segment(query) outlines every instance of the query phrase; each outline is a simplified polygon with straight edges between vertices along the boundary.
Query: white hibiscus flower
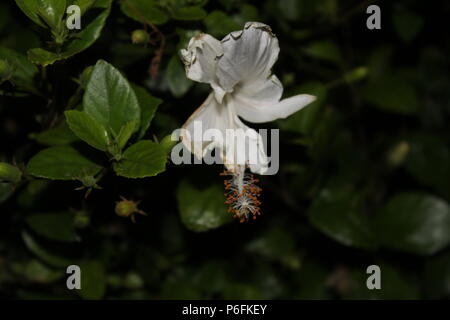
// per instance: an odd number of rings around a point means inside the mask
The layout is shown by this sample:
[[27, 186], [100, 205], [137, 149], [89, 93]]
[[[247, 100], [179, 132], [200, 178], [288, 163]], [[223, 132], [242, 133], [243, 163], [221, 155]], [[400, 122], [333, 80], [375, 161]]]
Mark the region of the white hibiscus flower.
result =
[[[280, 100], [283, 92], [283, 87], [278, 78], [271, 74], [271, 69], [278, 57], [279, 49], [278, 41], [268, 25], [257, 22], [247, 22], [243, 30], [232, 32], [221, 41], [207, 34], [199, 34], [191, 39], [187, 49], [181, 51], [182, 59], [186, 67], [187, 77], [198, 82], [209, 83], [213, 90], [206, 100], [192, 115], [184, 125], [180, 136], [185, 146], [200, 159], [207, 151], [216, 147], [231, 177], [226, 183], [228, 199], [227, 200], [234, 215], [243, 220], [252, 215], [259, 214], [259, 188], [254, 185], [255, 179], [244, 172], [247, 166], [253, 173], [264, 174], [267, 170], [268, 162], [261, 136], [242, 122], [239, 117], [249, 122], [261, 123], [287, 117], [315, 100], [314, 96], [303, 94]], [[246, 135], [257, 148], [250, 148], [255, 154], [248, 155], [248, 149], [243, 151], [242, 146], [248, 148], [248, 143], [238, 144], [222, 139], [213, 139], [207, 142], [194, 135], [195, 122], [201, 122], [202, 130], [219, 129], [225, 138], [227, 129], [244, 130]], [[241, 152], [245, 154], [244, 161], [236, 161]], [[248, 157], [257, 161], [249, 161]]]

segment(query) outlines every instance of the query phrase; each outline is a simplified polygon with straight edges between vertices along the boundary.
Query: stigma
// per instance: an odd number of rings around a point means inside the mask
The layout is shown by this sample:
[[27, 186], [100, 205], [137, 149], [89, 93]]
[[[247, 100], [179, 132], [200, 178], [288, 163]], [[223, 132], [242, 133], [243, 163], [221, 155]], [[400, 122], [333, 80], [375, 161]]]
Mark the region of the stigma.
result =
[[239, 166], [236, 170], [232, 171], [226, 170], [219, 175], [224, 176], [230, 176], [224, 179], [224, 184], [225, 190], [224, 194], [226, 198], [225, 203], [229, 206], [228, 211], [232, 214], [234, 218], [238, 219], [241, 223], [254, 219], [261, 214], [260, 209], [261, 202], [259, 199], [262, 189], [255, 184], [259, 182], [259, 179], [254, 178], [253, 174], [245, 172], [245, 166]]

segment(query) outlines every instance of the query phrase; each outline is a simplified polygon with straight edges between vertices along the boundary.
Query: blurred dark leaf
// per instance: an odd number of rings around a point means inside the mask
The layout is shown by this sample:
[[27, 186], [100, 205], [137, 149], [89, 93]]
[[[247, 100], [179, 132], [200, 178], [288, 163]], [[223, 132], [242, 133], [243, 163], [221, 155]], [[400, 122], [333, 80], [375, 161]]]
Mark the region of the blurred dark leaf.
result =
[[13, 263], [11, 266], [14, 273], [21, 277], [25, 280], [41, 284], [49, 284], [58, 280], [63, 277], [64, 273], [60, 270], [53, 270], [48, 267], [40, 262], [34, 259], [24, 263]]
[[81, 290], [76, 290], [82, 298], [88, 300], [97, 300], [103, 298], [106, 290], [106, 280], [105, 269], [103, 265], [98, 261], [94, 260], [84, 260], [79, 265], [81, 272]]
[[342, 55], [338, 46], [331, 40], [327, 39], [328, 40], [323, 40], [314, 42], [307, 45], [302, 49], [305, 53], [313, 58], [332, 62], [336, 63], [340, 63], [342, 60]]
[[7, 163], [1, 162], [0, 163], [0, 181], [10, 182], [14, 183], [18, 183], [21, 179], [22, 173], [17, 167]]
[[157, 1], [151, 0], [120, 0], [122, 10], [124, 14], [133, 19], [139, 22], [144, 23], [162, 24], [167, 22], [168, 18], [167, 14], [159, 8]]
[[414, 86], [403, 76], [386, 74], [376, 81], [370, 82], [365, 85], [362, 92], [364, 97], [369, 103], [375, 107], [388, 112], [406, 115], [414, 114], [418, 112], [420, 107]]
[[405, 9], [406, 10], [395, 10], [392, 15], [393, 23], [395, 30], [399, 36], [403, 41], [407, 43], [411, 43], [414, 39], [420, 32], [424, 25], [424, 19], [420, 15], [413, 12], [409, 10]]
[[72, 214], [68, 212], [60, 212], [56, 213], [42, 213], [34, 214], [27, 216], [25, 220], [30, 227], [34, 231], [38, 234], [51, 240], [66, 242], [72, 242], [77, 241], [78, 237], [74, 230], [73, 219], [74, 218]]
[[187, 6], [189, 7], [184, 7], [177, 9], [173, 12], [172, 13], [172, 18], [176, 19], [177, 20], [200, 20], [204, 18], [207, 14], [207, 12], [203, 9], [199, 7], [195, 6]]
[[220, 38], [233, 31], [239, 30], [243, 28], [237, 23], [229, 16], [225, 12], [216, 10], [211, 12], [204, 20], [206, 26], [207, 32], [215, 37]]
[[425, 290], [429, 299], [450, 298], [450, 256], [449, 252], [445, 252], [442, 254], [434, 257], [429, 260], [425, 263]]
[[71, 260], [54, 253], [46, 249], [34, 239], [31, 235], [24, 231], [23, 231], [21, 235], [24, 242], [26, 246], [29, 250], [43, 261], [49, 265], [58, 268], [65, 268], [71, 264]]
[[4, 182], [0, 182], [0, 204], [7, 200], [14, 192], [14, 190], [15, 188], [13, 183]]
[[177, 197], [180, 215], [182, 221], [187, 228], [196, 232], [202, 232], [217, 228], [231, 221], [231, 214], [227, 212], [226, 206], [224, 204], [223, 189], [215, 184], [202, 190], [197, 189], [186, 181], [182, 181], [177, 189]]
[[297, 276], [298, 286], [293, 294], [294, 294], [295, 299], [300, 299], [317, 300], [326, 299], [330, 298], [327, 292], [327, 281], [328, 273], [324, 266], [319, 263], [313, 261], [308, 259], [302, 264], [301, 269], [297, 272]]
[[175, 97], [181, 97], [192, 87], [193, 83], [191, 80], [186, 77], [185, 70], [182, 64], [178, 55], [174, 55], [170, 60], [167, 69], [167, 73], [166, 73], [168, 85], [171, 91]]
[[387, 247], [394, 249], [422, 255], [430, 255], [435, 253], [444, 248], [450, 244], [450, 209], [447, 202], [432, 195], [421, 193], [414, 193], [401, 193], [396, 195], [389, 200], [385, 207], [381, 209], [375, 217], [375, 226], [381, 243]]
[[[39, 70], [23, 55], [10, 49], [6, 48], [0, 48], [0, 59], [4, 59], [10, 66], [11, 70], [11, 74], [10, 77], [12, 82], [20, 88], [26, 91], [34, 93], [37, 92], [35, 88], [34, 79]], [[0, 94], [2, 91], [0, 88]]]
[[295, 252], [295, 240], [293, 235], [281, 229], [274, 228], [269, 230], [261, 237], [255, 239], [246, 245], [246, 249], [250, 252], [256, 253], [269, 260], [275, 260], [292, 269], [298, 269], [301, 263], [299, 258]]
[[381, 290], [374, 289], [370, 291], [367, 287], [366, 282], [370, 274], [365, 273], [367, 266], [362, 266], [359, 268], [352, 268], [348, 270], [348, 279], [343, 279], [343, 281], [347, 281], [347, 285], [344, 284], [342, 295], [343, 295], [344, 299], [371, 300], [413, 300], [418, 299], [419, 295], [418, 287], [414, 281], [406, 276], [404, 271], [386, 263], [379, 264], [381, 275]]
[[39, 133], [34, 133], [30, 134], [30, 138], [34, 139], [41, 144], [49, 146], [57, 146], [66, 145], [79, 140], [79, 138], [74, 134], [65, 121], [56, 127], [46, 130]]
[[450, 157], [449, 146], [440, 136], [427, 134], [415, 134], [408, 138], [409, 146], [409, 152], [406, 161], [406, 168], [412, 176], [425, 185], [434, 187], [439, 193], [450, 199]]
[[308, 211], [308, 215], [312, 225], [331, 238], [345, 245], [368, 249], [372, 249], [376, 247], [377, 243], [372, 230], [370, 222], [358, 202], [357, 195], [354, 190], [342, 188], [336, 188], [332, 189], [326, 188], [321, 191], [314, 201]]
[[247, 284], [239, 283], [228, 282], [225, 288], [224, 293], [224, 299], [231, 300], [259, 300], [264, 299], [262, 292], [257, 288]]

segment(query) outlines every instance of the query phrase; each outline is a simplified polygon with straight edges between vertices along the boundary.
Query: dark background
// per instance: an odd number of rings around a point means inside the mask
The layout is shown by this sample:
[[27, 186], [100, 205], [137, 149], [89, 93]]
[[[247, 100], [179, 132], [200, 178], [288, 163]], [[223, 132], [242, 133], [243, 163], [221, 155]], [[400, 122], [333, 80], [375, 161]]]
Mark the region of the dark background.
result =
[[[195, 1], [167, 0], [158, 2], [157, 7], [168, 16], [167, 22], [157, 25], [166, 42], [156, 78], [151, 79], [148, 70], [158, 44], [131, 44], [131, 32], [144, 26], [123, 13], [119, 1], [113, 1], [111, 13], [99, 39], [88, 49], [70, 58], [40, 69], [36, 80], [38, 93], [14, 94], [22, 90], [5, 79], [0, 86], [4, 95], [0, 96], [0, 160], [15, 165], [24, 172], [20, 183], [3, 182], [0, 193], [0, 297], [16, 299], [341, 299], [447, 299], [450, 295], [450, 198], [449, 136], [450, 91], [448, 19], [450, 7], [446, 1], [341, 1], [333, 0]], [[181, 125], [206, 97], [210, 88], [186, 79], [177, 55], [179, 49], [185, 47], [193, 29], [206, 32], [220, 39], [230, 31], [241, 29], [246, 21], [259, 21], [270, 25], [279, 40], [281, 51], [273, 71], [285, 86], [285, 97], [303, 92], [318, 95], [318, 101], [287, 119], [253, 127], [280, 128], [280, 172], [274, 176], [261, 176], [263, 214], [257, 220], [242, 224], [227, 217], [222, 188], [221, 166], [167, 164], [166, 171], [152, 178], [126, 179], [109, 170], [85, 200], [83, 191], [75, 191], [81, 182], [40, 179], [27, 174], [26, 166], [31, 157], [48, 146], [34, 137], [64, 121], [63, 111], [79, 86], [75, 81], [85, 69], [102, 58], [118, 68], [128, 80], [145, 87], [150, 94], [163, 100], [145, 138], [161, 140]], [[0, 5], [0, 45], [26, 55], [30, 48], [51, 46], [50, 31], [33, 24], [11, 0]], [[137, 216], [136, 224], [114, 213], [121, 196], [140, 202], [139, 206], [148, 216]], [[76, 263], [82, 267], [82, 291], [67, 291], [65, 267]], [[203, 6], [207, 14], [193, 20], [175, 19], [174, 10], [189, 5]], [[380, 265], [382, 290], [367, 290], [366, 267]], [[372, 3], [381, 7], [381, 30], [368, 30], [366, 9]]]

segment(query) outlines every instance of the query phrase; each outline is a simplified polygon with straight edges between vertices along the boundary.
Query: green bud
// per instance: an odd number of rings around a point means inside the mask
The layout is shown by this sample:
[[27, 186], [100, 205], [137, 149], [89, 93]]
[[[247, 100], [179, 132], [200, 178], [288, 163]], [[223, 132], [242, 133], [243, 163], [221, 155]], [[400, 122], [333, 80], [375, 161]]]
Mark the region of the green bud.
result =
[[138, 206], [139, 202], [135, 202], [131, 200], [127, 200], [126, 198], [122, 197], [121, 196], [121, 201], [117, 202], [116, 204], [115, 211], [118, 216], [125, 217], [130, 217], [133, 222], [135, 222], [135, 218], [134, 215], [137, 214], [146, 215], [146, 213], [139, 209]]
[[135, 202], [124, 199], [116, 204], [115, 210], [116, 214], [122, 217], [128, 217], [134, 213], [137, 209], [137, 205]]
[[132, 32], [131, 39], [132, 39], [132, 43], [137, 44], [145, 44], [149, 42], [150, 38], [149, 34], [144, 30], [140, 29]]
[[0, 162], [0, 180], [16, 183], [20, 181], [21, 180], [22, 172], [17, 168], [7, 163]]

